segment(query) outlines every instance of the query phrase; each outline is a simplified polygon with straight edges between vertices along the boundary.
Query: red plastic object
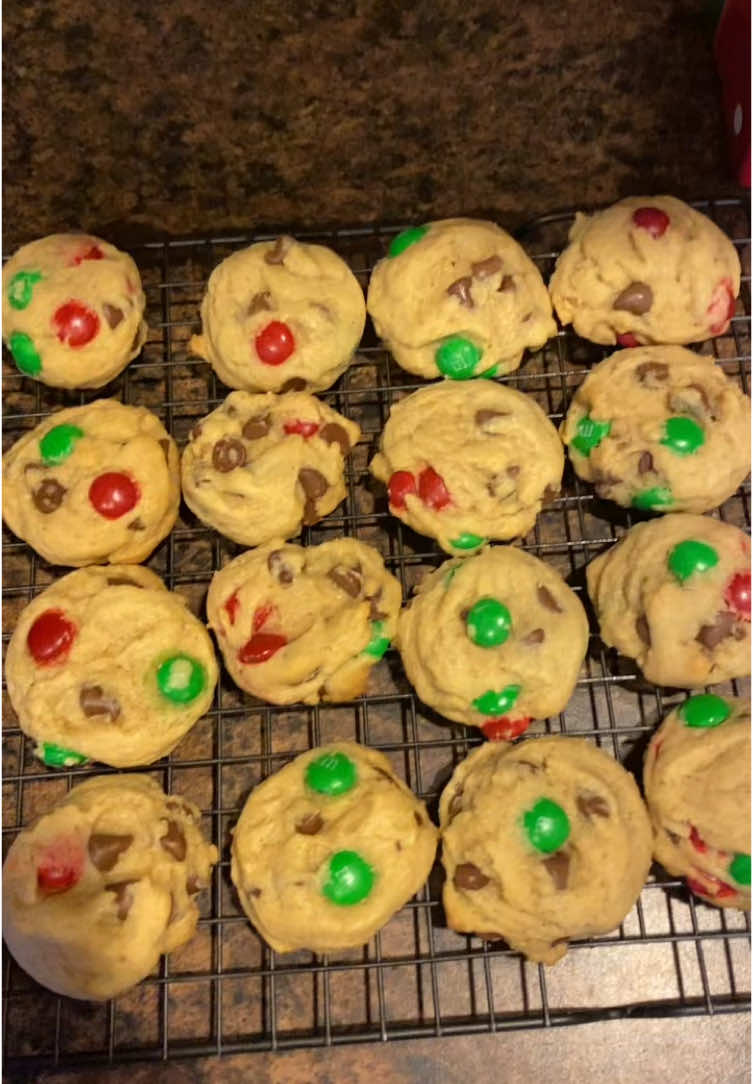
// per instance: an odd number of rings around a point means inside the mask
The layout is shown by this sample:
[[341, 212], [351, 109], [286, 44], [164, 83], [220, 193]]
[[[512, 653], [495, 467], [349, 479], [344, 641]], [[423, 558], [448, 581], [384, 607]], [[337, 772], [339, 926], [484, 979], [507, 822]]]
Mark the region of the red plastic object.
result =
[[751, 181], [750, 165], [751, 107], [751, 13], [750, 0], [726, 0], [717, 28], [714, 43], [715, 62], [722, 84], [722, 102], [730, 160], [735, 179], [739, 184], [749, 188]]

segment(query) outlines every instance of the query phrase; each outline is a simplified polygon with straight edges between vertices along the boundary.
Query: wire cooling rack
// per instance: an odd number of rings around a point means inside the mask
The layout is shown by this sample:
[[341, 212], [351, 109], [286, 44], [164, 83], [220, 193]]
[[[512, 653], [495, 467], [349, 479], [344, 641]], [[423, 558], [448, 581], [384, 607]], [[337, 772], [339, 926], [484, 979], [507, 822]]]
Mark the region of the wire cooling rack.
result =
[[[218, 846], [222, 857], [206, 894], [196, 937], [132, 991], [105, 1005], [72, 1001], [39, 988], [4, 952], [3, 1034], [6, 1070], [31, 1075], [44, 1068], [335, 1044], [546, 1027], [622, 1017], [702, 1015], [740, 1011], [749, 1006], [749, 918], [703, 905], [657, 868], [630, 914], [613, 934], [573, 945], [565, 959], [551, 970], [527, 962], [500, 943], [490, 944], [446, 930], [441, 903], [441, 870], [437, 864], [425, 888], [364, 948], [320, 957], [304, 952], [278, 956], [259, 939], [240, 909], [229, 878], [228, 835], [251, 788], [295, 755], [322, 742], [352, 738], [385, 751], [399, 773], [436, 814], [437, 797], [455, 764], [479, 741], [474, 731], [444, 723], [417, 700], [391, 650], [374, 673], [368, 695], [344, 706], [273, 707], [242, 695], [223, 672], [212, 708], [171, 755], [148, 770], [169, 792], [188, 795], [202, 807], [205, 832]], [[208, 273], [229, 252], [274, 232], [135, 245], [148, 299], [149, 337], [139, 358], [109, 386], [96, 392], [72, 393], [49, 389], [4, 366], [4, 447], [51, 411], [107, 395], [148, 407], [160, 416], [182, 446], [194, 422], [219, 403], [226, 393], [207, 364], [189, 356], [188, 343]], [[357, 360], [322, 399], [360, 423], [364, 436], [348, 462], [346, 502], [323, 521], [303, 531], [302, 542], [312, 545], [345, 533], [377, 546], [407, 594], [424, 573], [444, 559], [434, 545], [389, 516], [383, 494], [366, 470], [393, 402], [420, 385], [389, 358], [368, 325]], [[566, 711], [529, 732], [585, 735], [635, 771], [655, 724], [681, 696], [643, 683], [633, 668], [604, 648], [594, 630], [575, 693]], [[523, 546], [557, 567], [582, 597], [586, 562], [630, 526], [631, 514], [596, 498], [567, 468], [562, 496], [542, 512]], [[19, 729], [3, 685], [3, 843], [6, 850], [19, 828], [48, 809], [73, 785], [106, 767], [52, 770], [40, 765]], [[182, 510], [178, 525], [147, 563], [203, 617], [203, 600], [213, 572], [240, 550]], [[562, 331], [504, 381], [534, 396], [556, 425], [590, 366], [609, 352]], [[745, 270], [736, 316], [727, 334], [700, 346], [748, 391], [750, 355], [750, 219], [746, 202], [734, 199], [696, 204], [734, 239]], [[67, 569], [51, 567], [3, 529], [3, 649], [24, 604]], [[363, 285], [398, 226], [299, 233], [297, 237], [329, 245], [344, 256]], [[538, 218], [518, 235], [547, 278], [566, 238], [572, 212]], [[750, 529], [750, 501], [747, 487], [720, 508], [721, 518]], [[745, 694], [743, 683], [730, 683], [725, 691]]]

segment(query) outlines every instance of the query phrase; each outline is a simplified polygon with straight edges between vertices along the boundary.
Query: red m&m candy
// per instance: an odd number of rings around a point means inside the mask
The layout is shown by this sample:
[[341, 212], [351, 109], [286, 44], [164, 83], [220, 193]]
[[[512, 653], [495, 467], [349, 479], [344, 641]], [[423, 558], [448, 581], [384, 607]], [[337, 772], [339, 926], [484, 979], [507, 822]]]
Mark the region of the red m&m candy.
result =
[[297, 434], [302, 436], [306, 439], [316, 434], [319, 428], [319, 423], [297, 419], [296, 420], [285, 422], [283, 426], [285, 434]]
[[44, 896], [58, 894], [70, 890], [82, 877], [85, 861], [83, 849], [73, 840], [61, 839], [47, 846], [40, 858], [37, 870], [37, 888]]
[[710, 305], [708, 306], [707, 313], [712, 322], [709, 329], [712, 335], [718, 335], [725, 331], [735, 312], [735, 299], [732, 282], [729, 278], [725, 278], [718, 284], [713, 293]]
[[413, 474], [407, 471], [396, 471], [390, 478], [388, 485], [389, 504], [393, 507], [399, 509], [405, 508], [405, 498], [410, 494], [416, 495], [417, 491], [417, 487], [416, 480]]
[[89, 500], [97, 512], [105, 518], [110, 519], [116, 519], [133, 509], [140, 499], [140, 490], [135, 481], [126, 474], [117, 472], [107, 472], [95, 478], [89, 489]]
[[523, 734], [532, 721], [532, 717], [523, 717], [513, 720], [506, 717], [501, 718], [489, 721], [482, 726], [482, 731], [489, 741], [509, 741]]
[[237, 614], [240, 607], [240, 601], [238, 597], [237, 590], [223, 603], [223, 608], [227, 613], [231, 625], [234, 625]]
[[635, 335], [630, 332], [617, 334], [616, 338], [619, 345], [624, 348], [634, 348], [640, 345], [639, 341]]
[[440, 510], [451, 503], [451, 497], [442, 478], [430, 465], [420, 473], [418, 479], [418, 492], [421, 499], [427, 506], [436, 510]]
[[84, 251], [73, 258], [71, 262], [71, 266], [77, 266], [82, 262], [86, 260], [100, 260], [104, 258], [104, 254], [97, 244], [90, 246]]
[[37, 617], [31, 626], [27, 635], [27, 646], [34, 660], [41, 665], [61, 663], [67, 656], [76, 637], [76, 627], [60, 610], [53, 609], [45, 611]]
[[264, 327], [255, 339], [255, 347], [257, 355], [263, 363], [274, 366], [284, 363], [291, 355], [295, 348], [295, 341], [291, 330], [286, 323], [278, 321], [272, 321]]
[[53, 315], [53, 323], [58, 339], [73, 348], [82, 347], [92, 340], [99, 331], [99, 318], [96, 313], [79, 301], [72, 300], [59, 307]]
[[648, 232], [653, 238], [658, 239], [665, 233], [670, 223], [669, 216], [659, 208], [647, 206], [636, 209], [632, 216], [635, 226]]
[[286, 638], [279, 634], [259, 632], [255, 632], [240, 650], [238, 655], [239, 661], [245, 664], [258, 664], [266, 661], [287, 644]]
[[725, 602], [742, 618], [750, 621], [751, 613], [751, 571], [739, 572], [730, 580], [725, 591]]

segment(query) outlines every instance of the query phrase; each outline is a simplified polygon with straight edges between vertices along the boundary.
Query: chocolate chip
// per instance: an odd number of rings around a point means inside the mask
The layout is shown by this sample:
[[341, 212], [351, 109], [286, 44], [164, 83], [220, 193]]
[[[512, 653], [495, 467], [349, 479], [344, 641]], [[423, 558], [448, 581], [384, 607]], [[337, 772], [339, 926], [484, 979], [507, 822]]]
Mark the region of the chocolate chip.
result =
[[472, 263], [471, 268], [472, 276], [480, 280], [490, 277], [502, 270], [502, 261], [498, 255], [493, 255], [485, 259]]
[[464, 791], [462, 785], [457, 788], [448, 805], [448, 816], [451, 821], [457, 814], [463, 810], [462, 799]]
[[284, 551], [280, 550], [275, 550], [268, 555], [267, 562], [267, 566], [270, 573], [280, 584], [286, 586], [292, 583], [294, 578], [294, 571], [284, 558]]
[[387, 613], [381, 610], [378, 604], [382, 597], [382, 589], [380, 588], [374, 595], [366, 597], [370, 604], [369, 619], [371, 621], [377, 621], [385, 619], [388, 616]]
[[563, 612], [562, 608], [557, 601], [549, 589], [543, 585], [537, 587], [537, 597], [540, 603], [548, 610], [559, 613]]
[[266, 436], [271, 427], [271, 420], [269, 415], [251, 417], [247, 420], [242, 429], [242, 436], [247, 440], [252, 441]]
[[233, 418], [237, 416], [238, 410], [235, 405], [231, 403], [227, 403], [224, 408], [226, 413], [228, 417]]
[[316, 500], [325, 494], [329, 488], [327, 480], [321, 472], [312, 468], [305, 467], [300, 469], [298, 473], [298, 481], [302, 488], [306, 499], [303, 514], [303, 524], [310, 525], [316, 523], [322, 517], [317, 513]]
[[645, 474], [654, 470], [654, 463], [653, 458], [650, 452], [646, 450], [641, 453], [638, 464], [638, 470], [639, 474]]
[[108, 586], [130, 586], [143, 589], [143, 585], [124, 575], [117, 576], [107, 576], [106, 581]]
[[606, 800], [602, 797], [598, 795], [592, 795], [578, 794], [576, 801], [578, 810], [589, 820], [596, 816], [604, 818], [608, 818], [610, 814], [609, 806]]
[[192, 875], [186, 879], [186, 891], [188, 895], [196, 895], [203, 887], [198, 877]]
[[474, 863], [462, 863], [456, 867], [453, 877], [453, 883], [456, 888], [470, 890], [477, 890], [482, 888], [489, 883], [489, 878], [485, 876], [479, 868]]
[[299, 391], [305, 390], [307, 386], [305, 379], [298, 377], [292, 377], [283, 384], [280, 389], [280, 393]]
[[249, 893], [252, 897], [256, 898], [260, 897], [262, 893], [261, 889], [257, 887], [251, 888]]
[[512, 275], [505, 275], [502, 279], [497, 291], [498, 292], [509, 292], [516, 289]]
[[175, 859], [181, 862], [185, 857], [187, 848], [186, 845], [185, 835], [180, 825], [175, 821], [170, 819], [166, 819], [167, 827], [166, 833], [161, 837], [160, 842], [161, 847]]
[[563, 851], [559, 851], [544, 859], [543, 864], [551, 878], [557, 891], [567, 888], [570, 863], [570, 858], [567, 852]]
[[456, 297], [461, 305], [472, 310], [475, 306], [471, 292], [472, 280], [471, 276], [463, 276], [452, 283], [445, 289], [448, 295]]
[[146, 528], [141, 519], [137, 517], [127, 525], [127, 530], [138, 531], [142, 531], [146, 529]]
[[360, 570], [356, 568], [346, 568], [342, 566], [336, 566], [327, 573], [328, 578], [333, 582], [352, 598], [358, 598], [362, 589], [362, 576]]
[[235, 438], [223, 438], [214, 444], [212, 455], [212, 465], [218, 472], [227, 473], [244, 465], [246, 461], [246, 452], [245, 447], [241, 441]]
[[99, 684], [86, 684], [81, 687], [79, 694], [79, 704], [84, 715], [88, 718], [107, 715], [112, 723], [121, 715], [121, 707], [116, 697], [111, 694], [105, 692]]
[[651, 634], [647, 619], [645, 615], [641, 615], [636, 619], [635, 624], [636, 632], [639, 637], [647, 646], [651, 647]]
[[713, 650], [722, 641], [733, 634], [737, 619], [734, 613], [722, 611], [717, 614], [714, 624], [702, 626], [695, 639], [709, 650]]
[[322, 817], [318, 812], [306, 814], [303, 819], [296, 824], [295, 829], [298, 833], [309, 836], [318, 834], [324, 824]]
[[506, 472], [510, 478], [518, 478], [521, 469], [519, 465], [514, 464], [507, 467]]
[[262, 291], [255, 294], [252, 298], [247, 309], [247, 315], [252, 316], [260, 312], [272, 310], [271, 295], [268, 291]]
[[292, 246], [295, 243], [293, 238], [286, 235], [282, 235], [276, 239], [274, 246], [265, 253], [264, 258], [265, 262], [270, 265], [279, 265], [284, 263], [284, 259]]
[[507, 413], [489, 409], [481, 409], [475, 412], [474, 420], [476, 425], [483, 430], [487, 431], [485, 427], [496, 418], [509, 416]]
[[318, 436], [328, 444], [336, 443], [340, 446], [343, 456], [347, 456], [351, 449], [348, 435], [344, 428], [336, 423], [328, 423], [320, 430]]
[[543, 642], [545, 638], [545, 630], [542, 628], [536, 628], [523, 638], [523, 643], [529, 645], [535, 645]]
[[311, 526], [319, 522], [322, 517], [317, 510], [316, 501], [309, 498], [307, 498], [305, 502], [302, 517], [302, 524], [306, 526]]
[[111, 329], [115, 329], [120, 324], [124, 318], [123, 310], [118, 307], [105, 302], [103, 305], [103, 311], [106, 321]]
[[32, 498], [34, 504], [38, 511], [44, 514], [49, 514], [55, 511], [60, 505], [67, 490], [58, 482], [52, 478], [45, 478], [41, 483], [37, 489], [33, 491]]
[[134, 839], [133, 834], [121, 834], [95, 833], [90, 836], [88, 843], [88, 852], [90, 860], [97, 869], [102, 872], [108, 872], [115, 866], [121, 854], [125, 852], [131, 845]]
[[548, 504], [558, 498], [560, 493], [559, 489], [552, 486], [547, 486], [542, 494], [541, 500], [543, 504]]
[[190, 439], [194, 440], [198, 439], [201, 435], [203, 431], [202, 425], [197, 423], [190, 431]]
[[414, 810], [414, 819], [418, 827], [423, 827], [424, 822], [421, 814]]
[[127, 917], [133, 903], [133, 894], [129, 891], [130, 887], [138, 882], [134, 880], [110, 884], [105, 886], [105, 890], [114, 893], [117, 906], [117, 916], [119, 920], [124, 921]]
[[648, 284], [640, 282], [633, 282], [618, 295], [613, 304], [613, 310], [627, 311], [636, 315], [643, 315], [651, 309], [653, 302], [653, 291]]
[[669, 377], [669, 366], [665, 363], [655, 362], [651, 361], [642, 363], [635, 368], [635, 375], [639, 382], [652, 386], [666, 382]]

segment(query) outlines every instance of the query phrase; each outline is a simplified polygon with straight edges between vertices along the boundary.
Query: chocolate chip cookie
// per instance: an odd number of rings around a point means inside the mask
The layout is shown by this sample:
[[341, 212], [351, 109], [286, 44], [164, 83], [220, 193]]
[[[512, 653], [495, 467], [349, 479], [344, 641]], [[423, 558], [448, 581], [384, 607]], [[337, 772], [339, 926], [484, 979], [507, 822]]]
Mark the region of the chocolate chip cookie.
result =
[[455, 380], [502, 375], [517, 369], [526, 349], [538, 349], [557, 332], [548, 295], [537, 267], [513, 238], [493, 222], [460, 218], [433, 222], [405, 230], [392, 240], [386, 257], [376, 265], [369, 284], [367, 306], [377, 332], [402, 368], [428, 378], [444, 377]]
[[446, 718], [481, 728], [489, 739], [508, 739], [520, 735], [532, 721], [560, 713], [571, 697], [588, 643], [588, 624], [581, 602], [556, 571], [537, 558], [517, 548], [498, 546], [466, 559], [448, 561], [426, 577], [400, 616], [396, 641], [408, 677], [421, 699]]
[[720, 906], [750, 910], [751, 762], [750, 702], [701, 693], [691, 697], [670, 713], [655, 733], [646, 752], [644, 767], [644, 789], [654, 829], [654, 856], [673, 875], [684, 877], [689, 888], [707, 902]]
[[254, 391], [321, 390], [330, 387], [350, 363], [364, 329], [366, 312], [363, 290], [343, 258], [324, 246], [302, 243], [286, 235], [271, 241], [260, 242], [233, 253], [212, 271], [201, 308], [202, 333], [191, 340], [191, 351], [210, 362], [217, 375], [229, 387]]
[[65, 388], [99, 388], [112, 379], [140, 352], [148, 330], [143, 318], [145, 299], [138, 270], [131, 257], [102, 239], [84, 234], [54, 234], [27, 244], [15, 252], [2, 269], [2, 302], [3, 338], [20, 372], [47, 385]]
[[570, 232], [569, 245], [559, 257], [549, 286], [554, 308], [563, 324], [572, 324], [578, 335], [595, 342], [630, 347], [655, 343], [687, 344], [722, 334], [728, 329], [740, 287], [740, 263], [733, 242], [706, 216], [671, 196], [629, 197], [594, 215], [577, 214]]
[[352, 742], [341, 742], [307, 751], [253, 789], [233, 833], [231, 875], [245, 913], [261, 935], [278, 953], [304, 949], [321, 953], [363, 945], [416, 893], [428, 877], [435, 856], [437, 833], [422, 803], [396, 775], [383, 754]]
[[278, 704], [349, 700], [365, 692], [371, 669], [388, 649], [396, 631], [402, 591], [397, 580], [385, 569], [381, 554], [365, 543], [346, 537], [306, 548], [278, 540], [239, 556], [213, 575], [207, 598], [207, 614], [230, 675], [239, 687], [265, 701]]
[[144, 774], [99, 776], [75, 786], [52, 810], [21, 831], [12, 844], [3, 868], [3, 935], [13, 957], [37, 982], [57, 993], [86, 1000], [103, 1000], [118, 996], [148, 976], [161, 956], [190, 941], [198, 923], [197, 893], [208, 886], [219, 852], [202, 837], [199, 809], [187, 799], [167, 796], [156, 782]]
[[655, 684], [691, 689], [750, 674], [750, 540], [739, 528], [709, 517], [681, 513], [633, 526], [616, 545], [597, 557], [587, 568], [588, 591], [599, 620], [601, 636], [605, 643], [637, 661], [646, 678]]
[[57, 412], [23, 435], [3, 457], [2, 514], [9, 528], [47, 560], [55, 564], [75, 566], [113, 562], [124, 563], [144, 561], [168, 534], [177, 519], [180, 497], [178, 448], [158, 418], [144, 407], [129, 406], [108, 398]]
[[169, 753], [211, 705], [218, 670], [210, 638], [200, 621], [190, 612], [182, 596], [167, 590], [159, 577], [144, 567], [128, 565], [82, 569], [68, 574], [40, 593], [21, 613], [8, 646], [6, 665], [7, 690], [23, 731], [37, 741], [36, 754], [49, 766], [71, 766], [93, 759], [119, 768], [148, 764]]
[[274, 538], [295, 536], [303, 525], [315, 524], [345, 499], [344, 461], [360, 437], [360, 427], [306, 392], [254, 394], [238, 391], [231, 393], [222, 405], [194, 426], [182, 459], [182, 488], [188, 507], [204, 522], [243, 545], [256, 546]]
[[418, 532], [435, 538], [446, 552], [456, 555], [478, 549], [489, 539], [509, 539], [530, 531], [543, 504], [555, 498], [559, 491], [564, 463], [563, 449], [555, 428], [532, 397], [494, 382], [476, 380], [466, 384], [444, 382], [421, 389], [394, 404], [380, 440], [380, 449], [370, 465], [372, 473], [387, 485], [390, 511]]
[[619, 351], [593, 368], [577, 390], [560, 431], [577, 475], [594, 483], [598, 494], [621, 505], [664, 512], [704, 512], [716, 507], [733, 494], [750, 470], [750, 400], [711, 358], [677, 346], [656, 346]]
[[636, 901], [647, 876], [651, 859], [651, 829], [648, 815], [633, 778], [613, 758], [582, 738], [548, 737], [512, 745], [485, 743], [458, 765], [439, 802], [442, 862], [446, 872], [443, 900], [449, 928], [491, 940], [503, 939], [532, 961], [554, 964], [565, 955], [570, 941], [609, 932], [622, 921]]

